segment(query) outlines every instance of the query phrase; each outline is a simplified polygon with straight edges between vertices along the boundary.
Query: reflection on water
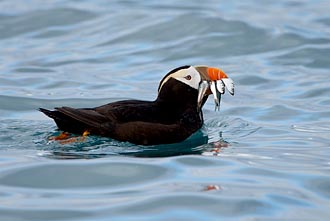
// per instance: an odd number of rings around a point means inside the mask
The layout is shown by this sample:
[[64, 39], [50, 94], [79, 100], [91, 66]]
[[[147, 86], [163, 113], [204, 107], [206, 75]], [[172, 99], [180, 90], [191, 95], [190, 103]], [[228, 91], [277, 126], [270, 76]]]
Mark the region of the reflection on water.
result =
[[[64, 0], [46, 2], [39, 0], [27, 1], [0, 1], [0, 215], [0, 220], [109, 220], [130, 220], [134, 219], [149, 220], [255, 220], [327, 220], [330, 215], [328, 207], [330, 197], [329, 156], [330, 138], [330, 96], [329, 83], [330, 32], [329, 1], [283, 1], [270, 2], [253, 0], [232, 2], [204, 1], [166, 1], [79, 1]], [[167, 71], [186, 64], [203, 64], [222, 67], [236, 82], [235, 97], [224, 96], [220, 112], [214, 112], [213, 100], [206, 103], [204, 110], [205, 127], [183, 142], [169, 145], [139, 146], [91, 135], [85, 141], [62, 145], [47, 139], [58, 132], [54, 123], [36, 110], [40, 107], [51, 108], [58, 106], [91, 107], [127, 98], [150, 100], [155, 98], [159, 81]]]
[[[45, 152], [40, 153], [40, 155], [55, 158], [65, 159], [94, 158], [117, 155], [133, 156], [138, 157], [164, 157], [188, 154], [200, 154], [203, 149], [203, 145], [208, 143], [208, 138], [206, 132], [203, 129], [198, 131], [181, 143], [159, 145], [143, 146], [136, 145], [126, 142], [121, 142], [108, 138], [104, 138], [96, 136], [90, 136], [81, 141], [63, 144], [57, 141], [48, 141], [46, 144], [45, 141], [41, 141], [40, 146]], [[58, 133], [53, 134], [58, 136]]]

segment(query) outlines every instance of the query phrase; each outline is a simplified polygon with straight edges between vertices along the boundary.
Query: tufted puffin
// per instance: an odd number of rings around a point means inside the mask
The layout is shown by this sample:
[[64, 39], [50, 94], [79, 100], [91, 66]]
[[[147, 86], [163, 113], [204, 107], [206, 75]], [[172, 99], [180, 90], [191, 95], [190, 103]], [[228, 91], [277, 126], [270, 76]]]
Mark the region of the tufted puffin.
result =
[[53, 111], [41, 108], [39, 110], [55, 121], [59, 129], [69, 133], [82, 134], [87, 131], [92, 135], [98, 135], [112, 138], [121, 141], [126, 141], [140, 145], [152, 145], [173, 143], [183, 141], [195, 132], [202, 127], [203, 121], [202, 107], [210, 94], [213, 94], [216, 110], [219, 109], [221, 96], [227, 89], [230, 94], [234, 96], [234, 85], [232, 80], [220, 69], [212, 67], [202, 66], [184, 66], [174, 69], [164, 76], [159, 85], [157, 98], [153, 101], [129, 100], [118, 101], [93, 108], [56, 107]]

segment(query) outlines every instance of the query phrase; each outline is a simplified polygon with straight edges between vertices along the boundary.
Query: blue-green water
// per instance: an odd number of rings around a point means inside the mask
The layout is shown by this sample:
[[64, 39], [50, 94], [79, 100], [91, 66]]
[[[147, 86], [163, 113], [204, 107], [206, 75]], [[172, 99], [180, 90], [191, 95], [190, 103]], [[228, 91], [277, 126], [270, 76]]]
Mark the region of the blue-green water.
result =
[[[281, 1], [162, 1], [80, 1], [68, 0], [46, 1], [0, 0], [0, 220], [213, 220], [329, 220], [330, 214], [330, 2], [321, 0]], [[215, 113], [212, 99], [204, 106], [205, 128], [186, 141], [179, 144], [142, 147], [105, 138], [89, 137], [85, 142], [63, 145], [47, 140], [57, 132], [54, 123], [36, 110], [39, 107], [51, 108], [57, 106], [91, 107], [118, 100], [129, 98], [151, 100], [155, 98], [159, 81], [167, 71], [185, 64], [201, 64], [220, 67], [236, 82], [236, 96], [223, 96], [221, 111]]]

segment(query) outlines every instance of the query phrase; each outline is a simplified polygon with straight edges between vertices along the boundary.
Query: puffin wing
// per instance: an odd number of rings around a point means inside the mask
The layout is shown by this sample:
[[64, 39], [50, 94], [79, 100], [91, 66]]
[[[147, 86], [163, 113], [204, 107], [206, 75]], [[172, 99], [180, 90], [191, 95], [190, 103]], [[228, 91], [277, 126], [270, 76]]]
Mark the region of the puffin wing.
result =
[[57, 107], [54, 111], [41, 108], [38, 109], [49, 117], [53, 119], [56, 123], [59, 129], [67, 132], [80, 134], [86, 131], [86, 130], [94, 134], [104, 135], [104, 134], [108, 133], [113, 130], [113, 120], [107, 116], [105, 116], [98, 112], [94, 109], [90, 108], [91, 109], [77, 109], [69, 107]]
[[57, 111], [75, 120], [79, 121], [79, 122], [95, 128], [99, 128], [102, 123], [109, 121], [109, 119], [103, 115], [99, 113], [93, 109], [77, 109], [69, 107], [61, 107], [59, 108], [55, 108]]
[[119, 101], [100, 106], [95, 108], [94, 110], [107, 118], [111, 119], [115, 122], [120, 123], [136, 121], [152, 121], [157, 118], [159, 113], [157, 108], [155, 107], [154, 102], [137, 100], [122, 100], [124, 101]]

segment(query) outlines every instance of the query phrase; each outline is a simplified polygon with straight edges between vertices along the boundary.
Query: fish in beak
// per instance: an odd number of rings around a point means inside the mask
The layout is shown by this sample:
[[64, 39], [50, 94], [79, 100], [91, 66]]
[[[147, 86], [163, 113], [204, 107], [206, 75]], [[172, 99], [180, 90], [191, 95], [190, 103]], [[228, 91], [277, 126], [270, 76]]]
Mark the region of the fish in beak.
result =
[[195, 69], [200, 73], [201, 77], [201, 81], [199, 85], [198, 92], [198, 98], [197, 102], [198, 110], [199, 112], [204, 102], [204, 98], [211, 94], [213, 94], [215, 105], [215, 110], [219, 110], [220, 108], [221, 95], [224, 94], [226, 89], [227, 89], [230, 94], [234, 96], [234, 83], [232, 79], [228, 78], [227, 74], [220, 69], [212, 67], [202, 66], [195, 66]]

